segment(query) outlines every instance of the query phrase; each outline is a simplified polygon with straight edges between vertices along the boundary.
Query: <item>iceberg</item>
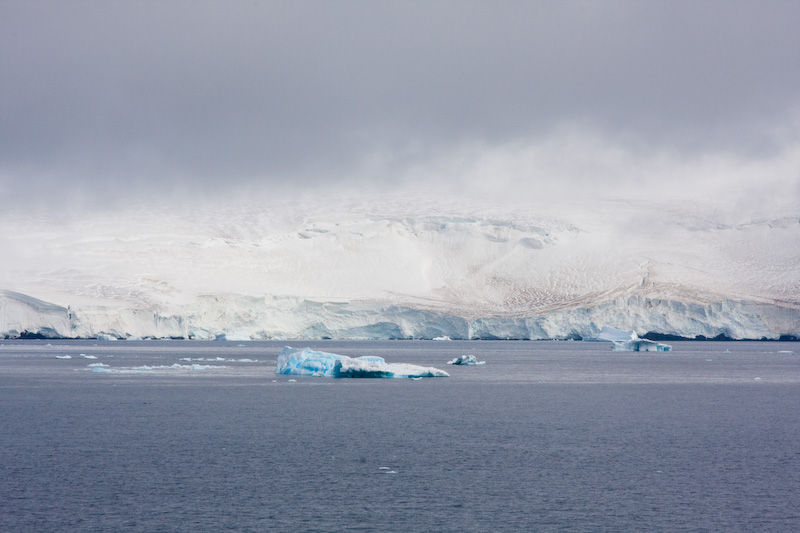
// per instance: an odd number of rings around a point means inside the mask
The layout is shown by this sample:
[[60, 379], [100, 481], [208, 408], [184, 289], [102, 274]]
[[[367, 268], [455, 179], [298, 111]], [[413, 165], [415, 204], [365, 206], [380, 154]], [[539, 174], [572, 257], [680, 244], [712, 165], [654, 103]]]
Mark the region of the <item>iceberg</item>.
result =
[[659, 351], [663, 352], [671, 350], [671, 345], [664, 344], [649, 340], [639, 338], [637, 334], [633, 331], [626, 331], [615, 328], [604, 326], [596, 340], [604, 340], [613, 342], [613, 351]]
[[447, 364], [454, 365], [472, 366], [479, 365], [484, 365], [486, 361], [477, 361], [477, 358], [473, 355], [462, 355], [448, 362]]
[[286, 346], [279, 355], [276, 362], [276, 374], [299, 376], [319, 376], [339, 378], [410, 378], [433, 377], [449, 377], [448, 373], [432, 367], [424, 367], [416, 365], [399, 363], [387, 363], [382, 357], [374, 356], [363, 356], [355, 358], [343, 355], [313, 350], [309, 348], [298, 349]]
[[649, 340], [636, 338], [628, 341], [615, 341], [613, 349], [615, 351], [648, 351], [646, 352], [654, 351], [663, 352], [670, 351], [673, 347], [670, 345], [664, 344]]
[[227, 332], [218, 334], [214, 337], [216, 341], [235, 341], [239, 342], [244, 341], [250, 341], [251, 337], [246, 333], [239, 331], [233, 332]]

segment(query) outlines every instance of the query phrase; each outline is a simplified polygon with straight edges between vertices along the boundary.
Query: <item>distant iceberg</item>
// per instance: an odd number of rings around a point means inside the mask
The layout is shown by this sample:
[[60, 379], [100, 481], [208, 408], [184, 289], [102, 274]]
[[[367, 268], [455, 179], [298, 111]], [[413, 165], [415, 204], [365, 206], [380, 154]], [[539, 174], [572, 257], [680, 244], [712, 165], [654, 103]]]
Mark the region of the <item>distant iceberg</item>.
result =
[[656, 351], [665, 352], [671, 350], [671, 345], [664, 344], [649, 340], [639, 338], [637, 334], [633, 331], [626, 331], [615, 328], [604, 326], [595, 340], [612, 341], [614, 351]]
[[244, 341], [250, 341], [251, 337], [246, 333], [238, 331], [233, 332], [227, 332], [218, 334], [214, 337], [216, 341], [235, 341], [239, 342]]
[[477, 361], [477, 358], [473, 355], [462, 355], [452, 360], [447, 362], [447, 364], [454, 365], [474, 366], [477, 365], [484, 365], [486, 361]]
[[386, 363], [382, 357], [374, 356], [365, 356], [354, 358], [347, 356], [313, 350], [309, 348], [297, 349], [285, 346], [276, 361], [276, 374], [299, 376], [319, 376], [341, 378], [410, 378], [433, 377], [449, 377], [448, 373], [435, 368], [401, 363]]

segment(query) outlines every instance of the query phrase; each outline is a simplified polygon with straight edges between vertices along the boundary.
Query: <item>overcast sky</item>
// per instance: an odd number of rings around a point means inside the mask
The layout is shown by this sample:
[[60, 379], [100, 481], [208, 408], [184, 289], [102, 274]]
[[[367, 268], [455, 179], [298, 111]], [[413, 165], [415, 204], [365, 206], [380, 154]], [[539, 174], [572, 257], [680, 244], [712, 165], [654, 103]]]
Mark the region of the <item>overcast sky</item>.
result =
[[535, 190], [591, 184], [598, 188], [698, 183], [712, 193], [738, 172], [751, 188], [761, 179], [778, 194], [800, 194], [800, 2], [792, 1], [459, 1], [218, 1], [0, 1], [0, 196], [27, 201], [217, 193], [221, 190], [310, 189], [319, 186], [371, 186], [391, 192], [397, 185], [430, 183], [485, 192], [494, 188]]

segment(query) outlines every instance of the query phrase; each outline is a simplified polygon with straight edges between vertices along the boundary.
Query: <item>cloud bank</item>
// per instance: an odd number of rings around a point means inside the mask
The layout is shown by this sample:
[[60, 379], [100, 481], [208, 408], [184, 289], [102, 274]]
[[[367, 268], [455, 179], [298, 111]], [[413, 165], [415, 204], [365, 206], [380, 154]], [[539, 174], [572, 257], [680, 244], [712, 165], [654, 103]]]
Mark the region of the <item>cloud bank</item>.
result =
[[213, 198], [228, 194], [277, 194], [354, 188], [392, 195], [410, 187], [490, 199], [569, 198], [594, 195], [669, 194], [749, 197], [752, 189], [780, 198], [798, 194], [800, 135], [800, 65], [797, 60], [799, 5], [793, 2], [500, 2], [92, 2], [8, 1], [0, 4], [0, 110], [0, 195], [28, 208], [76, 202], [91, 206], [169, 199]]

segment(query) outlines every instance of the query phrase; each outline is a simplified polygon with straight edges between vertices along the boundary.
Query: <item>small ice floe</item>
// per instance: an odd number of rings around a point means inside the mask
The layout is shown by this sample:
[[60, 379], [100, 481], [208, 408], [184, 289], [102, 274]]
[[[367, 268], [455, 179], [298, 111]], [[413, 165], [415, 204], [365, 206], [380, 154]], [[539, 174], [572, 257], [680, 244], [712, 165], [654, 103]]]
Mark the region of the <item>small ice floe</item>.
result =
[[97, 367], [96, 367], [91, 369], [91, 372], [96, 373], [111, 373], [111, 371], [109, 368]]
[[447, 362], [447, 364], [454, 365], [472, 366], [479, 365], [484, 365], [486, 361], [477, 361], [477, 358], [473, 355], [462, 355], [452, 360]]
[[164, 370], [180, 370], [203, 371], [211, 369], [222, 369], [227, 368], [226, 366], [214, 365], [203, 365], [199, 364], [183, 365], [176, 363], [172, 365], [144, 365], [127, 369], [134, 372], [148, 372]]
[[391, 468], [391, 467], [382, 466], [377, 469], [382, 472], [380, 473], [389, 474], [396, 474], [399, 473]]
[[298, 381], [295, 379], [289, 379], [288, 382], [291, 383], [295, 383]]
[[117, 337], [107, 334], [100, 334], [98, 335], [97, 336], [97, 340], [106, 341], [118, 341]]
[[754, 381], [760, 381], [763, 379], [760, 377], [756, 377], [755, 376]]
[[79, 354], [81, 358], [88, 359], [97, 359], [97, 357], [93, 355], [89, 355], [82, 353], [80, 354]]
[[790, 354], [795, 353], [791, 350], [781, 350], [776, 353], [785, 354]]
[[73, 357], [70, 355], [58, 355], [54, 357], [57, 359], [70, 359]]
[[435, 337], [431, 340], [438, 341], [451, 341], [452, 339], [448, 336], [444, 335], [446, 336], [441, 336]]
[[92, 368], [98, 368], [109, 367], [110, 365], [98, 362], [99, 363], [96, 363], [88, 364], [87, 367]]

